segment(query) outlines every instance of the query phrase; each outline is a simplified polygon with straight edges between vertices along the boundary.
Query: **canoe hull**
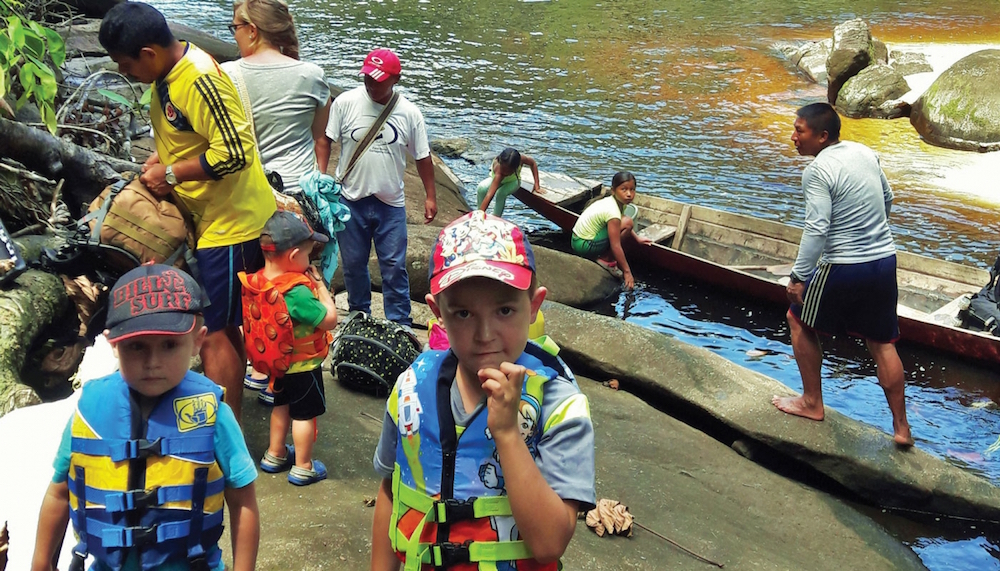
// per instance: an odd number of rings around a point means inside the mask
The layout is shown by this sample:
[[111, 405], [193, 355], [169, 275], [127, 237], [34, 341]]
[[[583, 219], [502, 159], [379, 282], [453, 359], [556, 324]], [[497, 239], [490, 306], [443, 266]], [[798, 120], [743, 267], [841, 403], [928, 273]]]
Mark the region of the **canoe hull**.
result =
[[[643, 261], [648, 265], [704, 283], [770, 303], [778, 307], [787, 308], [788, 304], [784, 285], [773, 279], [769, 279], [696, 256], [659, 243], [646, 246], [634, 246], [629, 249], [628, 257]], [[1000, 364], [1000, 338], [984, 333], [971, 331], [936, 322], [929, 313], [916, 317], [901, 314], [899, 318], [900, 338], [904, 341], [984, 363]], [[547, 201], [544, 197], [519, 188], [515, 196], [531, 208], [569, 233], [578, 218], [578, 213], [569, 208]], [[905, 263], [919, 262], [921, 257], [906, 254]], [[581, 196], [578, 205], [590, 196]]]

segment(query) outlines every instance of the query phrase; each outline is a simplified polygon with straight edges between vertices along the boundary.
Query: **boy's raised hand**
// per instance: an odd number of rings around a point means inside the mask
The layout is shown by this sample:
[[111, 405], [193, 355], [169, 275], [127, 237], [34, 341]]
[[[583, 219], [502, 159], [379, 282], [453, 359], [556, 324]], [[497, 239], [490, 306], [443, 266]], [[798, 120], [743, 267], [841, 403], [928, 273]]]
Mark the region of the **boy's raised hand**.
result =
[[482, 388], [488, 396], [487, 405], [487, 424], [495, 440], [511, 436], [520, 439], [520, 434], [518, 428], [518, 411], [521, 398], [522, 386], [527, 371], [524, 366], [508, 362], [502, 362], [499, 368], [486, 368], [479, 370], [478, 374]]

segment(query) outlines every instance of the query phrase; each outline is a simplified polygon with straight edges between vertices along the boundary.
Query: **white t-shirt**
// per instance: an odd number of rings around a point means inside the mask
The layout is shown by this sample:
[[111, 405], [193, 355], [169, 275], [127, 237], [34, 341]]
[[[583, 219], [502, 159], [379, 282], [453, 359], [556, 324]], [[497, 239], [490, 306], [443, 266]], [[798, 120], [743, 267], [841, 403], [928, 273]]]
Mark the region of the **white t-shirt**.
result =
[[[418, 108], [401, 95], [394, 109], [370, 147], [343, 182], [342, 196], [352, 201], [374, 195], [389, 206], [403, 207], [405, 203], [403, 178], [408, 154], [418, 161], [429, 156], [430, 152], [424, 120]], [[340, 158], [336, 173], [339, 178], [353, 155], [358, 144], [381, 113], [385, 106], [371, 101], [363, 85], [343, 93], [334, 100], [326, 133], [329, 138], [341, 144]]]
[[306, 173], [316, 169], [315, 143], [312, 132], [312, 124], [316, 113], [325, 106], [331, 94], [320, 67], [309, 62], [293, 61], [266, 64], [246, 62], [242, 59], [221, 64], [223, 69], [233, 78], [235, 67], [239, 67], [251, 103], [258, 148], [266, 169], [277, 172], [282, 176], [285, 192], [299, 192], [299, 179]]

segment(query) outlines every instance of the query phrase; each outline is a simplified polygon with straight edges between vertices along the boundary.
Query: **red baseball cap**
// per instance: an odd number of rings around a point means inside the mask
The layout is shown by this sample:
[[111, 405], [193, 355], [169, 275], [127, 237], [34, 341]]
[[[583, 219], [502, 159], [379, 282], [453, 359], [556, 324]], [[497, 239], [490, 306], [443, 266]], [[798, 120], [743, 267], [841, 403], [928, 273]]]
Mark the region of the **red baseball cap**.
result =
[[441, 231], [432, 251], [429, 274], [431, 295], [437, 295], [443, 290], [461, 280], [471, 277], [484, 277], [500, 281], [517, 289], [528, 290], [535, 270], [534, 256], [530, 243], [517, 226], [501, 218], [490, 215], [480, 210], [475, 210], [455, 220]]
[[384, 48], [380, 48], [374, 50], [367, 55], [360, 73], [371, 77], [379, 83], [388, 79], [392, 76], [398, 76], [401, 72], [401, 64], [399, 58], [391, 50]]

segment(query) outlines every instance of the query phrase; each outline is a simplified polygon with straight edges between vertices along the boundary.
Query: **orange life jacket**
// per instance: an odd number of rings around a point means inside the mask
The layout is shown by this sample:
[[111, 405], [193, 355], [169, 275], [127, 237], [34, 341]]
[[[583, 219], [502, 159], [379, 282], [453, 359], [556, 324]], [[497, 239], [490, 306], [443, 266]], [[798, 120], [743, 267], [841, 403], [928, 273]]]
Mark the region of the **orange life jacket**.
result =
[[316, 295], [317, 285], [304, 274], [291, 272], [280, 275], [273, 280], [267, 280], [262, 270], [252, 274], [239, 273], [239, 278], [243, 285], [242, 296], [244, 333], [247, 355], [254, 369], [269, 376], [272, 380], [285, 374], [293, 363], [308, 360], [326, 358], [332, 339], [332, 332], [317, 329], [303, 337], [295, 339], [293, 325], [283, 295], [296, 286], [305, 285]]

